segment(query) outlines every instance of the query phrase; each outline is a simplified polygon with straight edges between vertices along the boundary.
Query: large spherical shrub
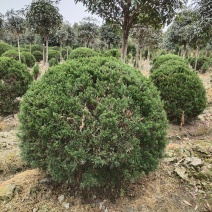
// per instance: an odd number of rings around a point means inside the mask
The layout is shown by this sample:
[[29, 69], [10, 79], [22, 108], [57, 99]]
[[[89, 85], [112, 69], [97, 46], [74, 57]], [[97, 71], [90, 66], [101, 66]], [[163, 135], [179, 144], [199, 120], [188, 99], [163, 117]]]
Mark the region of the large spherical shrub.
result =
[[9, 50], [13, 49], [13, 47], [6, 43], [2, 41], [0, 41], [0, 56], [5, 52]]
[[55, 58], [59, 63], [60, 59], [60, 52], [56, 50], [50, 50], [48, 54], [48, 59], [51, 60], [53, 58]]
[[[19, 61], [19, 54], [17, 50], [13, 49], [11, 50], [9, 50], [2, 54], [2, 57], [8, 57], [15, 60]], [[23, 54], [21, 53], [20, 52], [21, 62], [26, 64], [26, 60]]]
[[36, 51], [32, 52], [32, 54], [35, 58], [37, 62], [41, 62], [39, 61], [43, 60], [43, 53], [40, 51]]
[[113, 58], [95, 57], [93, 58], [85, 58], [81, 60], [76, 60], [53, 67], [38, 81], [32, 85], [24, 97], [22, 103], [20, 113], [21, 130], [20, 135], [22, 141], [21, 148], [23, 157], [34, 167], [38, 167], [46, 171], [57, 181], [67, 181], [70, 183], [79, 184], [83, 187], [102, 186], [109, 186], [136, 179], [143, 174], [148, 173], [156, 168], [161, 157], [162, 157], [166, 141], [165, 137], [167, 124], [166, 115], [157, 90], [151, 82], [134, 69]]
[[154, 70], [159, 68], [162, 64], [167, 62], [168, 61], [176, 61], [176, 60], [186, 64], [188, 64], [186, 60], [185, 60], [181, 57], [177, 55], [171, 54], [167, 54], [163, 55], [162, 55], [158, 57], [157, 57], [153, 60], [153, 64], [150, 71], [153, 72]]
[[42, 52], [43, 51], [43, 47], [42, 46], [38, 44], [35, 44], [31, 46], [31, 52], [40, 51]]
[[17, 97], [21, 97], [26, 91], [28, 87], [32, 80], [32, 77], [28, 71], [26, 66], [18, 61], [12, 59], [7, 57], [0, 57], [0, 113], [2, 114], [18, 112], [17, 111], [19, 103], [17, 99]]
[[190, 121], [195, 118], [201, 113], [202, 113], [206, 106], [206, 93], [202, 82], [196, 73], [191, 71], [188, 67], [180, 65], [178, 67], [177, 65], [173, 66], [172, 63], [166, 63], [162, 65], [156, 70], [155, 70], [151, 76], [150, 75], [151, 79], [158, 89], [160, 91], [162, 100], [164, 100], [164, 109], [166, 110], [168, 119], [174, 123], [179, 123], [181, 119], [184, 110], [185, 121]]
[[114, 57], [118, 59], [121, 57], [121, 54], [119, 49], [111, 49], [107, 51], [104, 53], [105, 56], [110, 57]]
[[92, 49], [83, 47], [79, 47], [79, 48], [72, 50], [70, 54], [70, 59], [75, 59], [82, 58], [93, 57], [98, 55], [98, 52], [97, 52]]
[[22, 54], [25, 58], [26, 62], [26, 65], [31, 68], [35, 65], [36, 59], [35, 58], [31, 53], [27, 52], [22, 52]]

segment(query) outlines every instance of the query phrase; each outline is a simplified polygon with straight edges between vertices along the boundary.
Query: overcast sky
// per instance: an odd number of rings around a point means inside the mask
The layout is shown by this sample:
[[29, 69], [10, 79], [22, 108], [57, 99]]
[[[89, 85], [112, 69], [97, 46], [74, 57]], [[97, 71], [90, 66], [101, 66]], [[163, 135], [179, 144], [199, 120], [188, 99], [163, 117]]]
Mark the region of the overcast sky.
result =
[[[91, 16], [97, 18], [101, 26], [102, 21], [99, 17], [91, 14], [87, 12], [85, 12], [86, 8], [80, 3], [75, 4], [74, 1], [75, 0], [61, 0], [61, 1], [58, 6], [60, 10], [60, 13], [63, 15], [64, 21], [68, 21], [72, 24], [76, 23], [74, 22], [79, 22], [85, 17]], [[5, 14], [6, 11], [11, 9], [18, 10], [22, 8], [25, 8], [25, 6], [30, 4], [33, 1], [31, 0], [0, 0], [0, 13]]]

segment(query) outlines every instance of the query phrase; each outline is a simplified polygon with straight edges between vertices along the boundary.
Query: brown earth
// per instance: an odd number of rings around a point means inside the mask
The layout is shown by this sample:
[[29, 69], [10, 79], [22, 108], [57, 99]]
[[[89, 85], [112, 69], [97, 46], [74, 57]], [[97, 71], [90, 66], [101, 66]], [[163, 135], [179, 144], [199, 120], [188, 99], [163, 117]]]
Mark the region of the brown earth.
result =
[[[75, 211], [80, 212], [89, 211], [93, 212], [97, 211], [132, 212], [176, 212], [211, 211], [212, 207], [212, 113], [212, 99], [211, 72], [204, 74], [199, 74], [207, 90], [208, 106], [204, 112], [193, 122], [183, 126], [182, 130], [179, 130], [179, 126], [174, 125], [170, 125], [167, 135], [169, 142], [166, 149], [166, 156], [160, 164], [158, 170], [130, 185], [128, 188], [122, 189], [118, 192], [106, 193], [104, 189], [97, 191], [89, 191], [85, 192], [75, 188], [69, 187], [64, 184], [54, 185], [48, 176], [36, 169], [30, 170], [21, 159], [18, 146], [19, 142], [17, 135], [18, 121], [17, 116], [0, 117], [0, 211], [4, 212], [8, 211], [25, 212], [31, 211], [35, 212], [56, 211], [54, 212], [67, 211]], [[149, 63], [145, 61], [142, 64], [143, 69], [142, 73], [147, 76], [149, 75]]]

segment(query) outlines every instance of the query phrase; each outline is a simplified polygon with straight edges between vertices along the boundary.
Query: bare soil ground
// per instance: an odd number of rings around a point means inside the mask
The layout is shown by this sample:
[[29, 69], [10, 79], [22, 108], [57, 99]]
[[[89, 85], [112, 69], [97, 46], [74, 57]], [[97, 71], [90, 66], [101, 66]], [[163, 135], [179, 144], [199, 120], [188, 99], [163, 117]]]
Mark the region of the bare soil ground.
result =
[[[128, 188], [115, 193], [108, 193], [103, 190], [95, 191], [81, 191], [63, 184], [57, 185], [52, 184], [51, 179], [43, 173], [36, 169], [29, 169], [20, 157], [19, 142], [17, 135], [18, 123], [17, 115], [4, 117], [0, 117], [0, 211], [4, 212], [8, 211], [25, 212], [31, 211], [36, 212], [42, 212], [53, 211], [57, 212], [64, 211], [73, 211], [82, 212], [86, 211], [95, 212], [95, 211], [124, 212], [191, 212], [195, 211], [202, 212], [212, 211], [212, 126], [212, 99], [211, 72], [204, 74], [199, 74], [207, 91], [208, 105], [205, 111], [193, 122], [183, 126], [181, 131], [177, 125], [171, 125], [167, 133], [168, 139], [168, 144], [166, 150], [166, 156], [160, 164], [158, 170], [132, 184]], [[142, 64], [143, 69], [142, 73], [148, 77], [150, 67], [148, 62], [144, 61]], [[41, 72], [45, 72], [44, 68]]]

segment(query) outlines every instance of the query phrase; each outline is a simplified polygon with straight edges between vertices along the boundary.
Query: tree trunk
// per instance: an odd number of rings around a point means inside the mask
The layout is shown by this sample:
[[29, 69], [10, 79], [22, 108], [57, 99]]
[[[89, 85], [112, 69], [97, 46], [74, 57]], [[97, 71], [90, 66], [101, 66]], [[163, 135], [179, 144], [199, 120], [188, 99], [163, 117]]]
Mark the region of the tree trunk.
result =
[[199, 56], [199, 48], [200, 47], [196, 46], [196, 53], [195, 58], [196, 56], [195, 63], [195, 67], [194, 68], [196, 72], [198, 58]]
[[139, 68], [139, 48], [137, 44], [136, 47], [136, 67]]
[[48, 65], [48, 36], [46, 39], [46, 65]]
[[30, 55], [32, 53], [31, 50], [31, 41], [30, 44]]
[[21, 62], [20, 48], [19, 39], [19, 35], [17, 35], [17, 39], [18, 47], [19, 61]]
[[140, 64], [142, 61], [142, 49], [140, 49]]
[[70, 58], [69, 57], [69, 46], [67, 46], [67, 50], [66, 55], [67, 53], [67, 58], [66, 59]]
[[183, 57], [185, 60], [186, 50], [186, 44], [184, 44], [183, 47]]
[[122, 46], [121, 54], [121, 58], [123, 61], [124, 63], [125, 61], [125, 60], [127, 52], [128, 40], [129, 34], [129, 30], [127, 27], [126, 29], [122, 29], [123, 31]]
[[147, 60], [150, 61], [150, 47], [148, 45], [148, 47]]
[[62, 57], [62, 43], [60, 46], [60, 61], [61, 63], [63, 58]]
[[45, 65], [45, 45], [43, 43], [43, 65]]

